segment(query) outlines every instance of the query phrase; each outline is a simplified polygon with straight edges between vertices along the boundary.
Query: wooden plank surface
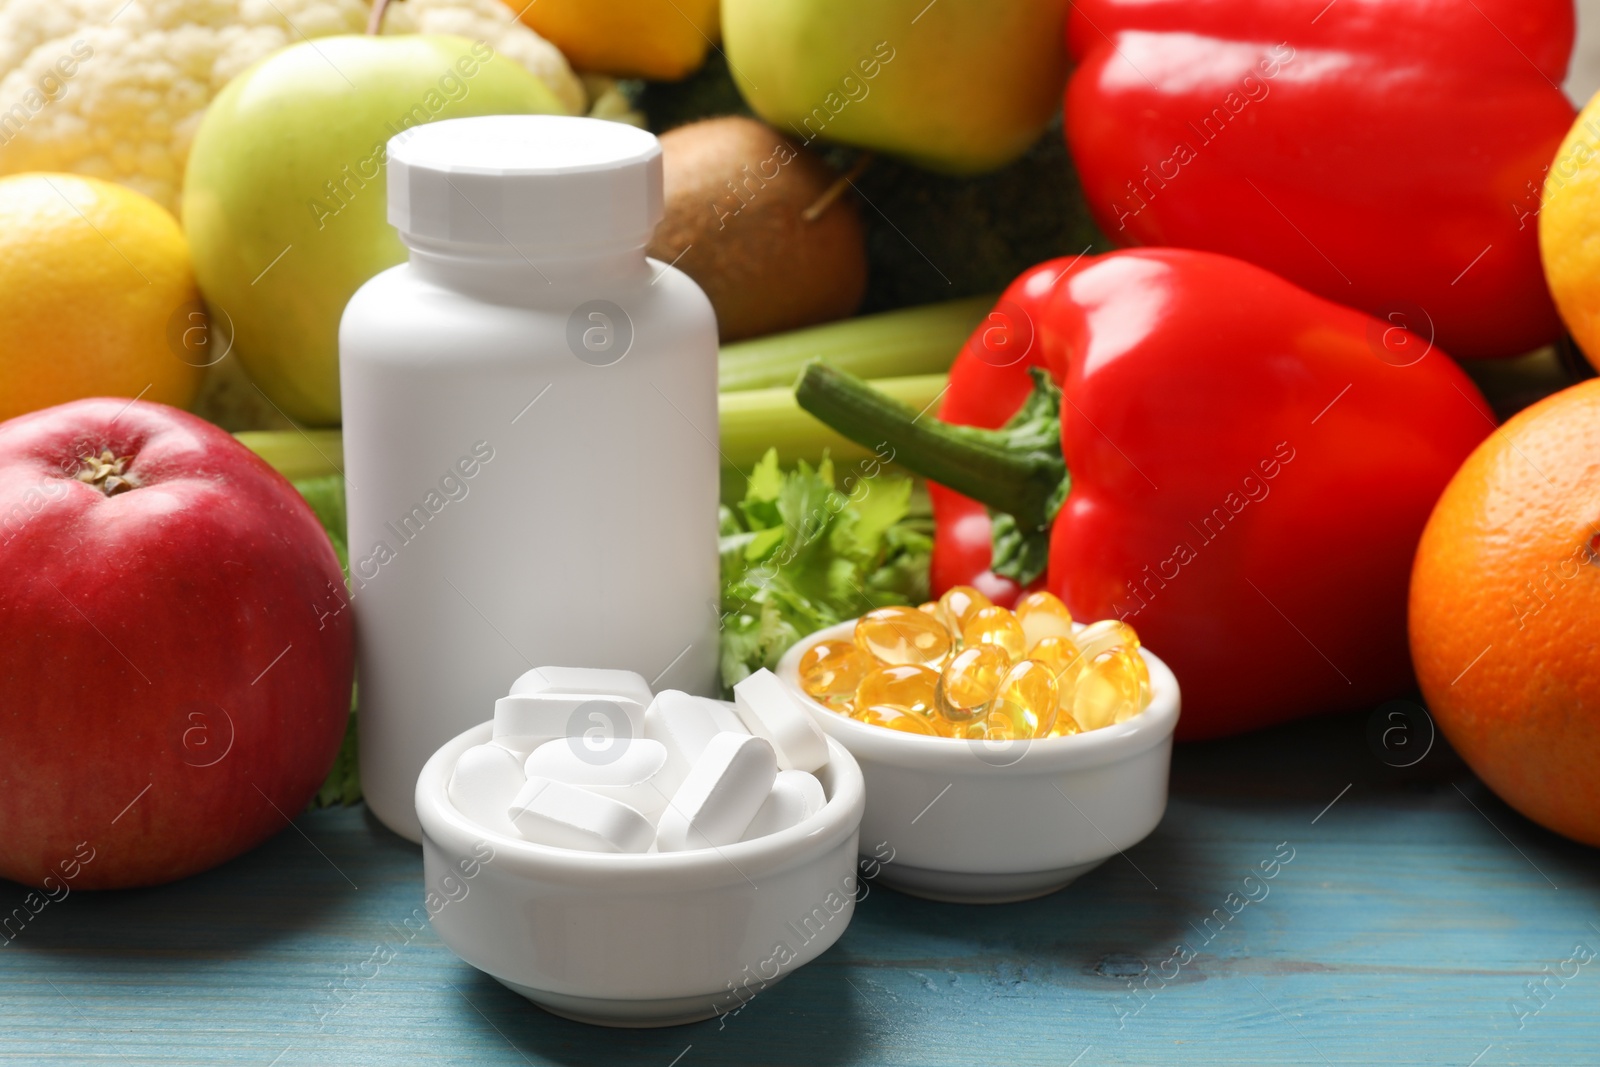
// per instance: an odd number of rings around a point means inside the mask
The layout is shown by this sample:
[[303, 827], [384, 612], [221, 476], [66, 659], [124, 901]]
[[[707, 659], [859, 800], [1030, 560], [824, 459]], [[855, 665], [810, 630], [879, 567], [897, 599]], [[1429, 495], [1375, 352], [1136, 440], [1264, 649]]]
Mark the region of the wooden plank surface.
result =
[[[73, 895], [45, 909], [0, 951], [0, 1062], [193, 1065], [478, 1064], [1008, 1064], [1270, 1064], [1573, 1065], [1600, 1062], [1600, 959], [1573, 961], [1600, 948], [1600, 873], [1595, 852], [1543, 832], [1495, 800], [1443, 746], [1405, 771], [1387, 767], [1367, 744], [1368, 717], [1351, 715], [1178, 750], [1169, 813], [1152, 837], [1067, 890], [1036, 902], [983, 908], [926, 903], [874, 886], [839, 945], [726, 1020], [652, 1031], [609, 1031], [550, 1017], [457, 960], [426, 930], [412, 936], [401, 923], [420, 903], [420, 850], [387, 833], [359, 809], [307, 814], [262, 848], [212, 873], [157, 890]], [[0, 882], [0, 913], [21, 902], [22, 887]], [[397, 948], [387, 965], [365, 965], [383, 941]]]

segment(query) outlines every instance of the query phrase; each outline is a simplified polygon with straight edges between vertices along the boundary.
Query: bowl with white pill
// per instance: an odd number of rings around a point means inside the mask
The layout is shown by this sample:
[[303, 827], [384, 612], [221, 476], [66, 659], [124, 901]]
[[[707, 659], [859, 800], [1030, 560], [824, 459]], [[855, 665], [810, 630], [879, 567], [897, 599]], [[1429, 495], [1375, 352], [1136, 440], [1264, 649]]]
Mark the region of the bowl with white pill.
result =
[[1166, 806], [1172, 738], [1180, 710], [1179, 686], [1170, 669], [1146, 648], [1137, 649], [1148, 672], [1149, 704], [1125, 720], [1071, 735], [1004, 741], [975, 740], [901, 732], [842, 714], [806, 694], [799, 681], [801, 659], [814, 644], [851, 642], [857, 619], [813, 633], [786, 652], [775, 674], [807, 708], [820, 728], [855, 757], [864, 777], [867, 803], [860, 834], [863, 849], [881, 860], [878, 881], [914, 896], [957, 903], [1002, 903], [1029, 899], [1055, 892], [1142, 840], [1159, 824]]
[[832, 946], [850, 923], [858, 893], [857, 857], [865, 794], [860, 770], [844, 746], [826, 737], [794, 694], [767, 671], [730, 703], [668, 690], [656, 695], [632, 672], [541, 667], [524, 675], [496, 705], [494, 718], [457, 736], [433, 754], [419, 777], [415, 800], [423, 834], [425, 891], [432, 924], [443, 942], [465, 961], [552, 1013], [585, 1022], [629, 1027], [674, 1025], [729, 1014]]

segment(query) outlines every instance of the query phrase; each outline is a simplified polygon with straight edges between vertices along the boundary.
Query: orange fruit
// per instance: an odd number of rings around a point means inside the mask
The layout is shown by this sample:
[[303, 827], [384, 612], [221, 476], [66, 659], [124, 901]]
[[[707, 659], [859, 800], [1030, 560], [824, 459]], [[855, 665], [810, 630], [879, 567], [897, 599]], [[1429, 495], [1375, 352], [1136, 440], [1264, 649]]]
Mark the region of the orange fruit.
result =
[[1478, 447], [1459, 470], [1436, 505], [1419, 544], [1410, 590], [1409, 625], [1413, 659], [1426, 701], [1444, 735], [1485, 783], [1513, 808], [1551, 830], [1592, 845], [1600, 845], [1600, 538], [1600, 380], [1590, 380], [1556, 394], [1516, 415]]
[[669, 81], [685, 78], [701, 66], [719, 30], [719, 0], [540, 0], [504, 0], [528, 27], [557, 47], [578, 71]]
[[67, 174], [29, 173], [0, 178], [0, 420], [76, 399], [97, 396], [135, 396], [186, 408], [194, 399], [210, 356], [192, 341], [207, 334], [184, 235], [173, 215], [154, 201], [130, 189], [96, 179]]

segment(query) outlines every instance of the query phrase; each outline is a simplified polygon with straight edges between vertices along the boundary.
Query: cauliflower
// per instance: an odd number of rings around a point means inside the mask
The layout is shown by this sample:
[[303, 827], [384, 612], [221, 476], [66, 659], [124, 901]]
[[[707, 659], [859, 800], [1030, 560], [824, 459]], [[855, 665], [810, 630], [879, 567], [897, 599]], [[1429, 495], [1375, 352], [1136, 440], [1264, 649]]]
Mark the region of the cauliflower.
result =
[[[76, 172], [125, 184], [177, 212], [187, 153], [206, 106], [231, 78], [274, 51], [305, 38], [364, 32], [370, 6], [365, 0], [0, 0], [0, 175], [35, 170]], [[581, 115], [586, 105], [585, 90], [559, 51], [520, 23], [501, 0], [401, 0], [388, 6], [382, 32], [452, 34], [483, 40], [539, 77], [572, 113]]]

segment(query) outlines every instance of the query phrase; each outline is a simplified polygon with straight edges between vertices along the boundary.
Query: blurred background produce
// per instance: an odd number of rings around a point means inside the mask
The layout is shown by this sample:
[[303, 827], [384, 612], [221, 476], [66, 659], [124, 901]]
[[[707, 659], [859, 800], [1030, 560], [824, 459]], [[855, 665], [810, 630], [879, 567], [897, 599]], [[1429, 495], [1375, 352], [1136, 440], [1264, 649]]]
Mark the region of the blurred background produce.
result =
[[555, 44], [575, 66], [583, 70], [623, 77], [672, 81], [689, 75], [700, 66], [720, 32], [717, 0], [540, 0], [536, 3], [511, 4], [521, 20], [544, 38]]
[[[177, 213], [187, 156], [206, 107], [231, 80], [262, 59], [303, 40], [364, 32], [373, 5], [355, 0], [0, 0], [0, 100], [21, 102], [25, 115], [11, 109], [0, 133], [0, 173], [40, 170], [77, 172], [127, 185]], [[406, 0], [390, 5], [382, 24], [384, 35], [449, 34], [487, 41], [496, 51], [528, 69], [548, 87], [567, 113], [584, 113], [587, 94], [558, 49], [508, 19], [500, 0]]]
[[[792, 384], [807, 361], [821, 357], [920, 412], [946, 403], [950, 365], [974, 331], [1014, 326], [994, 297], [1035, 264], [1104, 252], [1121, 242], [1185, 244], [1234, 252], [1414, 329], [1419, 307], [1451, 353], [1515, 358], [1462, 362], [1500, 419], [1592, 373], [1600, 277], [1587, 192], [1597, 165], [1576, 146], [1599, 143], [1557, 95], [1572, 34], [1562, 2], [1482, 1], [1528, 55], [1506, 64], [1480, 13], [1450, 11], [1421, 27], [1393, 22], [1367, 41], [1331, 13], [1294, 39], [1337, 51], [1361, 74], [1264, 81], [1272, 95], [1233, 109], [1232, 65], [1264, 38], [1254, 7], [1086, 0], [1070, 18], [1080, 65], [1067, 98], [1067, 6], [1054, 0], [884, 0], [867, 8], [834, 0], [723, 0], [634, 0], [397, 0], [380, 9], [358, 0], [0, 0], [0, 174], [46, 172], [0, 183], [0, 417], [87, 395], [141, 396], [191, 407], [297, 480], [342, 556], [344, 531], [335, 328], [347, 294], [404, 253], [383, 219], [382, 167], [373, 147], [412, 123], [496, 111], [590, 113], [663, 133], [669, 214], [651, 253], [691, 274], [711, 296], [722, 322], [725, 681], [766, 664], [806, 629], [860, 612], [863, 596], [908, 603], [925, 594], [930, 520], [927, 489], [884, 455], [845, 440], [796, 405]], [[1214, 64], [1186, 87], [1110, 77], [1120, 48], [1188, 60], [1178, 28], [1195, 29]], [[1189, 106], [1245, 116], [1172, 177], [1152, 181], [1142, 168], [1168, 159], [1170, 125]], [[1579, 104], [1600, 84], [1600, 20], [1584, 20], [1566, 87]], [[1324, 176], [1291, 191], [1272, 184], [1295, 169], [1266, 142], [1286, 128]], [[358, 794], [349, 739], [321, 796], [347, 802]], [[1535, 219], [1550, 289], [1574, 340], [1559, 340], [1535, 252]], [[1564, 132], [1572, 173], [1541, 170]], [[819, 506], [829, 518], [808, 534], [795, 517]], [[877, 474], [864, 498], [851, 491], [865, 463]], [[1399, 128], [1412, 149], [1388, 152]], [[1086, 201], [1073, 154], [1095, 193]]]
[[1557, 307], [1570, 334], [1592, 364], [1600, 365], [1600, 172], [1600, 100], [1599, 95], [1582, 110], [1556, 152], [1538, 206], [1538, 231], [1545, 276]]
[[188, 163], [182, 219], [192, 246], [197, 276], [217, 330], [273, 405], [290, 418], [306, 424], [337, 424], [339, 417], [338, 327], [345, 305], [364, 281], [407, 258], [405, 249], [386, 217], [384, 157], [386, 140], [419, 123], [469, 115], [561, 112], [561, 104], [542, 81], [488, 46], [462, 37], [345, 35], [288, 46], [235, 79], [217, 96], [199, 127]]
[[1056, 114], [1067, 65], [1062, 36], [1064, 5], [1058, 0], [946, 0], [937, 4], [895, 1], [864, 5], [848, 0], [722, 0], [725, 56], [741, 93], [761, 117], [806, 143], [818, 138], [893, 154], [942, 172], [966, 175], [994, 170], [1020, 156]]
[[1197, 5], [1174, 0], [1078, 0], [1070, 13], [1068, 39], [1076, 66], [1066, 100], [1067, 137], [1101, 228], [1118, 243], [1201, 248], [1255, 262], [1316, 293], [1406, 326], [1460, 358], [1511, 357], [1556, 340], [1560, 326], [1539, 273], [1535, 230], [1528, 217], [1538, 206], [1537, 185], [1574, 112], [1559, 88], [1573, 47], [1572, 0], [1475, 0], [1467, 4], [1391, 3], [1372, 9], [1371, 18], [1308, 17], [1292, 5], [1261, 5], [1242, 0]]
[[76, 175], [38, 173], [0, 178], [0, 420], [89, 395], [142, 396], [154, 401], [186, 407], [194, 400], [202, 378], [203, 358], [185, 357], [184, 333], [206, 329], [185, 238], [171, 214], [148, 198], [124, 186]]
[[661, 135], [666, 211], [647, 252], [653, 257], [676, 266], [698, 282], [715, 309], [723, 343], [849, 316], [864, 296], [867, 268], [864, 235], [858, 209], [844, 178], [794, 142], [761, 123], [740, 117], [704, 120], [678, 127]]

